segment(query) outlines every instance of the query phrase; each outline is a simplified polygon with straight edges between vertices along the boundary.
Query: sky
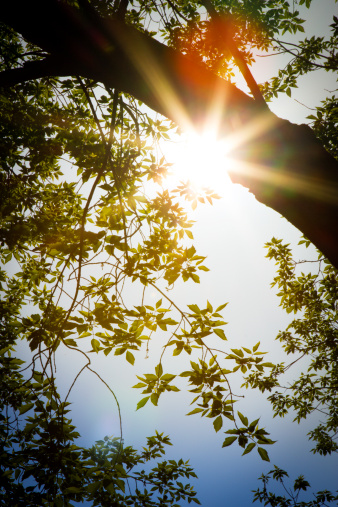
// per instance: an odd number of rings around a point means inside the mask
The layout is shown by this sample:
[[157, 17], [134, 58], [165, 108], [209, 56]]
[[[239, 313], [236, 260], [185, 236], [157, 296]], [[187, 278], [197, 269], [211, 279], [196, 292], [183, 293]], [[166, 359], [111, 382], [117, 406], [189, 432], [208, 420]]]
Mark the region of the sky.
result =
[[[189, 460], [200, 480], [192, 482], [198, 492], [198, 497], [204, 507], [245, 506], [252, 504], [252, 491], [258, 487], [257, 477], [272, 469], [274, 464], [288, 471], [292, 480], [302, 473], [315, 491], [326, 489], [337, 490], [338, 457], [320, 457], [309, 452], [312, 446], [305, 435], [318, 421], [317, 415], [300, 424], [292, 423], [292, 413], [283, 419], [273, 419], [270, 405], [262, 394], [254, 391], [244, 391], [245, 398], [239, 402], [237, 408], [252, 420], [261, 417], [260, 424], [268, 430], [277, 443], [268, 449], [271, 463], [263, 462], [255, 451], [244, 457], [236, 444], [225, 449], [221, 447], [224, 437], [223, 430], [216, 434], [209, 419], [202, 419], [198, 416], [184, 416], [189, 410], [190, 397], [181, 381], [182, 392], [164, 395], [157, 408], [149, 404], [136, 412], [136, 405], [142, 396], [139, 391], [131, 388], [137, 381], [136, 375], [152, 372], [158, 361], [160, 345], [155, 342], [147, 359], [142, 352], [133, 367], [120, 357], [93, 357], [93, 364], [102, 377], [113, 389], [120, 403], [123, 423], [123, 436], [125, 444], [141, 448], [156, 429], [170, 436], [174, 445], [168, 449], [168, 458]], [[275, 271], [274, 263], [265, 258], [265, 243], [273, 237], [282, 238], [292, 245], [297, 259], [315, 258], [314, 250], [299, 247], [300, 232], [274, 211], [257, 202], [252, 194], [238, 185], [229, 185], [215, 178], [216, 191], [225, 195], [212, 205], [199, 205], [190, 217], [196, 222], [192, 230], [195, 238], [194, 243], [198, 254], [207, 256], [206, 264], [211, 270], [201, 274], [201, 284], [179, 282], [170, 296], [182, 307], [194, 303], [204, 305], [208, 299], [214, 307], [229, 302], [222, 314], [228, 323], [225, 329], [229, 347], [251, 346], [260, 341], [262, 351], [269, 351], [268, 360], [281, 361], [284, 357], [279, 344], [273, 340], [278, 332], [286, 327], [291, 319], [279, 306], [276, 290], [270, 287]], [[107, 435], [119, 436], [119, 420], [114, 398], [90, 372], [84, 372], [74, 387], [71, 396], [74, 410], [73, 419], [81, 434], [81, 445], [89, 445]], [[285, 96], [271, 104], [271, 110], [281, 117], [300, 124], [310, 112], [297, 99], [310, 108], [326, 96], [325, 87], [332, 89], [332, 82], [323, 83], [323, 74], [315, 73], [294, 92], [291, 99]], [[58, 375], [62, 379], [60, 390], [66, 392], [74, 377], [74, 369], [82, 367], [82, 359], [68, 350], [60, 350], [57, 357]], [[312, 16], [306, 27], [313, 33], [321, 34], [328, 24], [328, 18], [334, 8], [334, 0], [313, 1]], [[252, 71], [256, 80], [262, 81], [275, 74], [280, 65], [280, 60], [271, 58], [261, 59]], [[166, 371], [174, 374], [180, 371], [183, 360], [189, 366], [189, 357], [168, 357], [165, 361]], [[183, 173], [178, 161], [172, 170]], [[211, 174], [213, 167], [204, 167], [204, 173]], [[175, 153], [168, 148], [168, 156], [176, 157]], [[234, 383], [240, 389], [240, 378]]]

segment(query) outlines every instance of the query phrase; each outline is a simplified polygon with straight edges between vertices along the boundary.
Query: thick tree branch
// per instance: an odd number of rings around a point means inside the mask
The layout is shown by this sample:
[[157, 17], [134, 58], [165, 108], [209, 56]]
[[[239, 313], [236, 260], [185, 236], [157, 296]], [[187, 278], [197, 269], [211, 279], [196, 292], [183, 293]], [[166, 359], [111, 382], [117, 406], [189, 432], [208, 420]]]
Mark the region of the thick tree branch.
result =
[[77, 10], [58, 0], [13, 0], [0, 3], [0, 19], [20, 33], [27, 39], [51, 55], [42, 61], [0, 74], [0, 86], [8, 86], [47, 75], [62, 76], [81, 76], [93, 79], [132, 95], [157, 111], [185, 127], [192, 125], [200, 127], [217, 108], [220, 113], [220, 135], [233, 134], [241, 141], [234, 150], [234, 155], [240, 160], [245, 170], [232, 173], [232, 180], [249, 187], [258, 200], [280, 213], [303, 232], [330, 260], [338, 269], [338, 240], [336, 236], [338, 228], [338, 163], [321, 145], [309, 127], [294, 125], [278, 118], [260, 104], [229, 83], [221, 79], [183, 55], [117, 19], [100, 18], [95, 12]]
[[23, 83], [29, 81], [50, 76], [56, 76], [60, 77], [69, 75], [69, 69], [61, 65], [51, 57], [48, 57], [41, 60], [31, 61], [26, 62], [22, 67], [7, 70], [0, 73], [0, 86], [6, 88], [12, 87], [19, 83]]

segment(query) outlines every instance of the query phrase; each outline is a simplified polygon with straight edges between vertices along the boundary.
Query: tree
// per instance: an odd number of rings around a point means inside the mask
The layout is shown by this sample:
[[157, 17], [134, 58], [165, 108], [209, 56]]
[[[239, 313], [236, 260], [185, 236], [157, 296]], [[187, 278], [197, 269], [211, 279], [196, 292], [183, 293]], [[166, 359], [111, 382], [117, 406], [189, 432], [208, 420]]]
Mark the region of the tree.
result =
[[[338, 497], [327, 491], [321, 491], [315, 494], [313, 500], [309, 502], [298, 501], [300, 493], [307, 490], [311, 485], [300, 475], [294, 482], [293, 489], [285, 485], [285, 477], [288, 477], [288, 473], [275, 466], [267, 475], [263, 475], [259, 478], [263, 483], [263, 489], [254, 491], [254, 502], [258, 500], [265, 505], [270, 505], [273, 507], [287, 507], [291, 505], [298, 507], [304, 506], [313, 507], [317, 507], [326, 506], [338, 500]], [[283, 494], [279, 495], [269, 491], [267, 486], [271, 478], [282, 485], [283, 489]]]
[[[142, 375], [134, 388], [143, 390], [137, 409], [149, 403], [157, 405], [164, 393], [177, 391], [177, 376], [165, 370], [165, 353], [183, 354], [193, 361], [179, 376], [186, 378], [195, 397], [191, 413], [210, 418], [217, 433], [226, 423], [224, 448], [236, 442], [246, 455], [256, 449], [263, 460], [270, 460], [265, 446], [273, 444], [257, 419], [252, 421], [234, 409], [235, 398], [230, 381], [234, 375], [247, 374], [246, 385], [263, 390], [277, 389], [270, 397], [275, 413], [282, 414], [292, 406], [303, 419], [322, 402], [329, 413], [325, 424], [311, 432], [317, 451], [327, 455], [336, 451], [336, 354], [337, 332], [335, 325], [337, 271], [328, 265], [317, 276], [295, 278], [290, 250], [278, 240], [271, 241], [269, 255], [281, 264], [276, 278], [286, 310], [304, 310], [305, 316], [280, 335], [288, 351], [316, 355], [309, 371], [291, 386], [291, 396], [278, 393], [280, 377], [287, 367], [266, 362], [257, 342], [251, 350], [246, 347], [227, 350], [222, 311], [227, 304], [218, 306], [189, 304], [187, 309], [180, 308], [164, 289], [179, 280], [199, 283], [199, 272], [208, 270], [192, 244], [191, 221], [182, 203], [182, 196], [195, 206], [198, 200], [212, 202], [218, 196], [210, 189], [197, 196], [186, 183], [169, 192], [163, 180], [169, 165], [154, 149], [160, 140], [168, 138], [172, 125], [154, 118], [138, 102], [138, 98], [169, 116], [152, 75], [149, 83], [126, 51], [146, 45], [170, 82], [179, 78], [170, 65], [189, 62], [176, 48], [190, 55], [189, 71], [194, 79], [185, 88], [185, 105], [195, 122], [205, 114], [205, 98], [216, 81], [231, 96], [232, 113], [249, 122], [265, 107], [195, 63], [198, 55], [209, 67], [231, 73], [231, 60], [226, 60], [208, 21], [203, 22], [195, 5], [183, 3], [179, 11], [169, 2], [166, 8], [190, 20], [186, 26], [172, 20], [167, 22], [168, 49], [142, 31], [144, 20], [157, 6], [145, 4], [136, 10], [122, 2], [118, 7], [107, 2], [73, 5], [50, 1], [34, 3], [30, 10], [17, 2], [2, 8], [1, 42], [2, 46], [1, 135], [2, 187], [5, 191], [1, 204], [1, 284], [4, 295], [1, 301], [1, 377], [2, 411], [1, 420], [3, 482], [2, 501], [15, 505], [65, 505], [89, 499], [94, 505], [175, 505], [184, 499], [198, 503], [193, 489], [180, 480], [194, 476], [189, 464], [181, 460], [157, 462], [149, 472], [142, 471], [142, 465], [161, 456], [170, 440], [159, 433], [150, 438], [141, 453], [123, 445], [123, 437], [102, 439], [89, 449], [77, 446], [77, 431], [68, 416], [71, 391], [85, 369], [99, 376], [91, 365], [91, 354], [111, 354], [134, 364], [138, 350], [151, 349], [153, 334], [164, 332], [164, 347], [154, 371]], [[284, 29], [295, 30], [302, 24], [285, 2], [281, 11], [275, 11], [271, 2], [266, 30], [250, 35], [252, 44], [262, 48], [269, 46], [265, 34]], [[64, 398], [59, 395], [56, 365], [61, 348], [78, 351], [85, 361]], [[324, 142], [336, 155], [336, 145], [332, 132], [335, 124], [334, 99], [323, 105], [312, 120]], [[263, 91], [268, 96], [295, 84], [294, 75], [304, 71], [299, 58]], [[19, 338], [28, 342], [33, 357], [25, 369], [14, 353]], [[114, 48], [95, 46], [89, 35], [98, 28]], [[46, 13], [47, 24], [38, 23], [35, 9]], [[107, 29], [104, 20], [117, 10], [117, 17]], [[157, 291], [158, 301], [150, 303], [148, 289]], [[208, 345], [207, 337], [214, 337], [221, 344], [216, 348]], [[231, 15], [245, 17], [239, 2]], [[183, 82], [181, 77], [174, 88], [181, 98]], [[258, 161], [260, 146], [249, 156]], [[257, 24], [265, 11], [257, 10]], [[133, 282], [133, 297], [127, 287]], [[244, 37], [242, 51], [250, 38]], [[315, 379], [310, 375], [321, 368]]]
[[[181, 44], [181, 36], [200, 19], [195, 4], [179, 5], [169, 4], [164, 7], [163, 21], [170, 48], [158, 42], [142, 28], [142, 17], [158, 9], [151, 4], [128, 11], [128, 3], [115, 4], [101, 3], [99, 12], [86, 0], [80, 1], [77, 8], [71, 6], [72, 2], [34, 0], [33, 4], [18, 0], [1, 5], [0, 19], [42, 50], [41, 57], [22, 66], [6, 69], [0, 77], [2, 86], [9, 86], [35, 78], [50, 76], [54, 77], [78, 75], [130, 94], [171, 119], [184, 125], [188, 120], [197, 123], [206, 118], [210, 107], [210, 97], [217, 92], [224, 103], [224, 114], [220, 126], [221, 133], [236, 132], [249, 124], [261, 124], [263, 116], [267, 128], [237, 150], [237, 156], [242, 160], [262, 167], [270, 175], [261, 182], [257, 180], [251, 171], [233, 174], [233, 180], [249, 187], [258, 200], [278, 211], [304, 234], [338, 267], [337, 246], [332, 240], [332, 231], [337, 229], [338, 206], [337, 201], [338, 177], [337, 162], [325, 150], [312, 131], [306, 126], [297, 126], [277, 118], [268, 110], [264, 101], [251, 99], [231, 84], [221, 79], [201, 65], [203, 51], [207, 53], [203, 59], [210, 58], [210, 47], [218, 47], [218, 55], [211, 58], [215, 63], [210, 65], [213, 71], [230, 47], [237, 62], [245, 63], [245, 57], [239, 58], [236, 44], [250, 44], [266, 50], [279, 32], [296, 32], [303, 29], [298, 13], [290, 11], [288, 2], [261, 4], [251, 1], [246, 13], [239, 2], [235, 2], [232, 14], [234, 21], [227, 19], [231, 9], [225, 4], [218, 5], [225, 18], [211, 16], [216, 28], [207, 23], [198, 29], [207, 33], [206, 49], [197, 41], [192, 40], [193, 51], [189, 55], [196, 57], [196, 47], [201, 55], [194, 60], [176, 50], [182, 45], [183, 53], [187, 53], [187, 48]], [[300, 44], [296, 60], [273, 84], [270, 90], [266, 89], [266, 95], [280, 91], [290, 92], [299, 75], [320, 66], [329, 72], [337, 69], [335, 53], [337, 30], [336, 19], [332, 26], [332, 36], [328, 42], [317, 39], [305, 40]], [[201, 3], [214, 15], [211, 2]], [[219, 39], [218, 31], [224, 32], [225, 41]], [[334, 97], [331, 106], [334, 110], [336, 102]], [[252, 30], [260, 31], [254, 38]], [[308, 7], [312, 3], [300, 1]], [[161, 83], [165, 83], [166, 93]]]

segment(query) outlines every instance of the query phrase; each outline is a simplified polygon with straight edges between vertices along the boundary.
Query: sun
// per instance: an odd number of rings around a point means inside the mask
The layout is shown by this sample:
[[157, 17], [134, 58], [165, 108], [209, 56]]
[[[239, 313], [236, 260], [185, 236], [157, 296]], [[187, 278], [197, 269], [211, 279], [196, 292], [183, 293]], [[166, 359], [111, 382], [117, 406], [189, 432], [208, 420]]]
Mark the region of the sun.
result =
[[227, 192], [232, 184], [227, 171], [235, 162], [231, 158], [230, 154], [231, 148], [229, 141], [225, 139], [218, 140], [213, 131], [206, 131], [202, 134], [192, 131], [183, 134], [174, 140], [166, 142], [163, 148], [163, 152], [168, 162], [172, 164], [170, 172], [170, 180], [188, 182], [198, 191], [204, 188], [210, 188], [222, 196]]

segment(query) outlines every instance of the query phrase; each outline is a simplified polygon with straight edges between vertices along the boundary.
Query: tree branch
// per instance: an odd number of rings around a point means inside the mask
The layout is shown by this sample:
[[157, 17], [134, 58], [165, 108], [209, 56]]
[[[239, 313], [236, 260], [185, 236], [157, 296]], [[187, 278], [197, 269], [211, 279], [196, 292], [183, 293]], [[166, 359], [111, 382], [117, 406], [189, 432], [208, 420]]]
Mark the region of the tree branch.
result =
[[42, 60], [30, 61], [25, 63], [22, 67], [6, 70], [0, 73], [0, 87], [7, 88], [13, 87], [17, 84], [45, 77], [54, 76], [60, 77], [69, 75], [69, 69], [63, 68], [51, 57], [47, 57]]

